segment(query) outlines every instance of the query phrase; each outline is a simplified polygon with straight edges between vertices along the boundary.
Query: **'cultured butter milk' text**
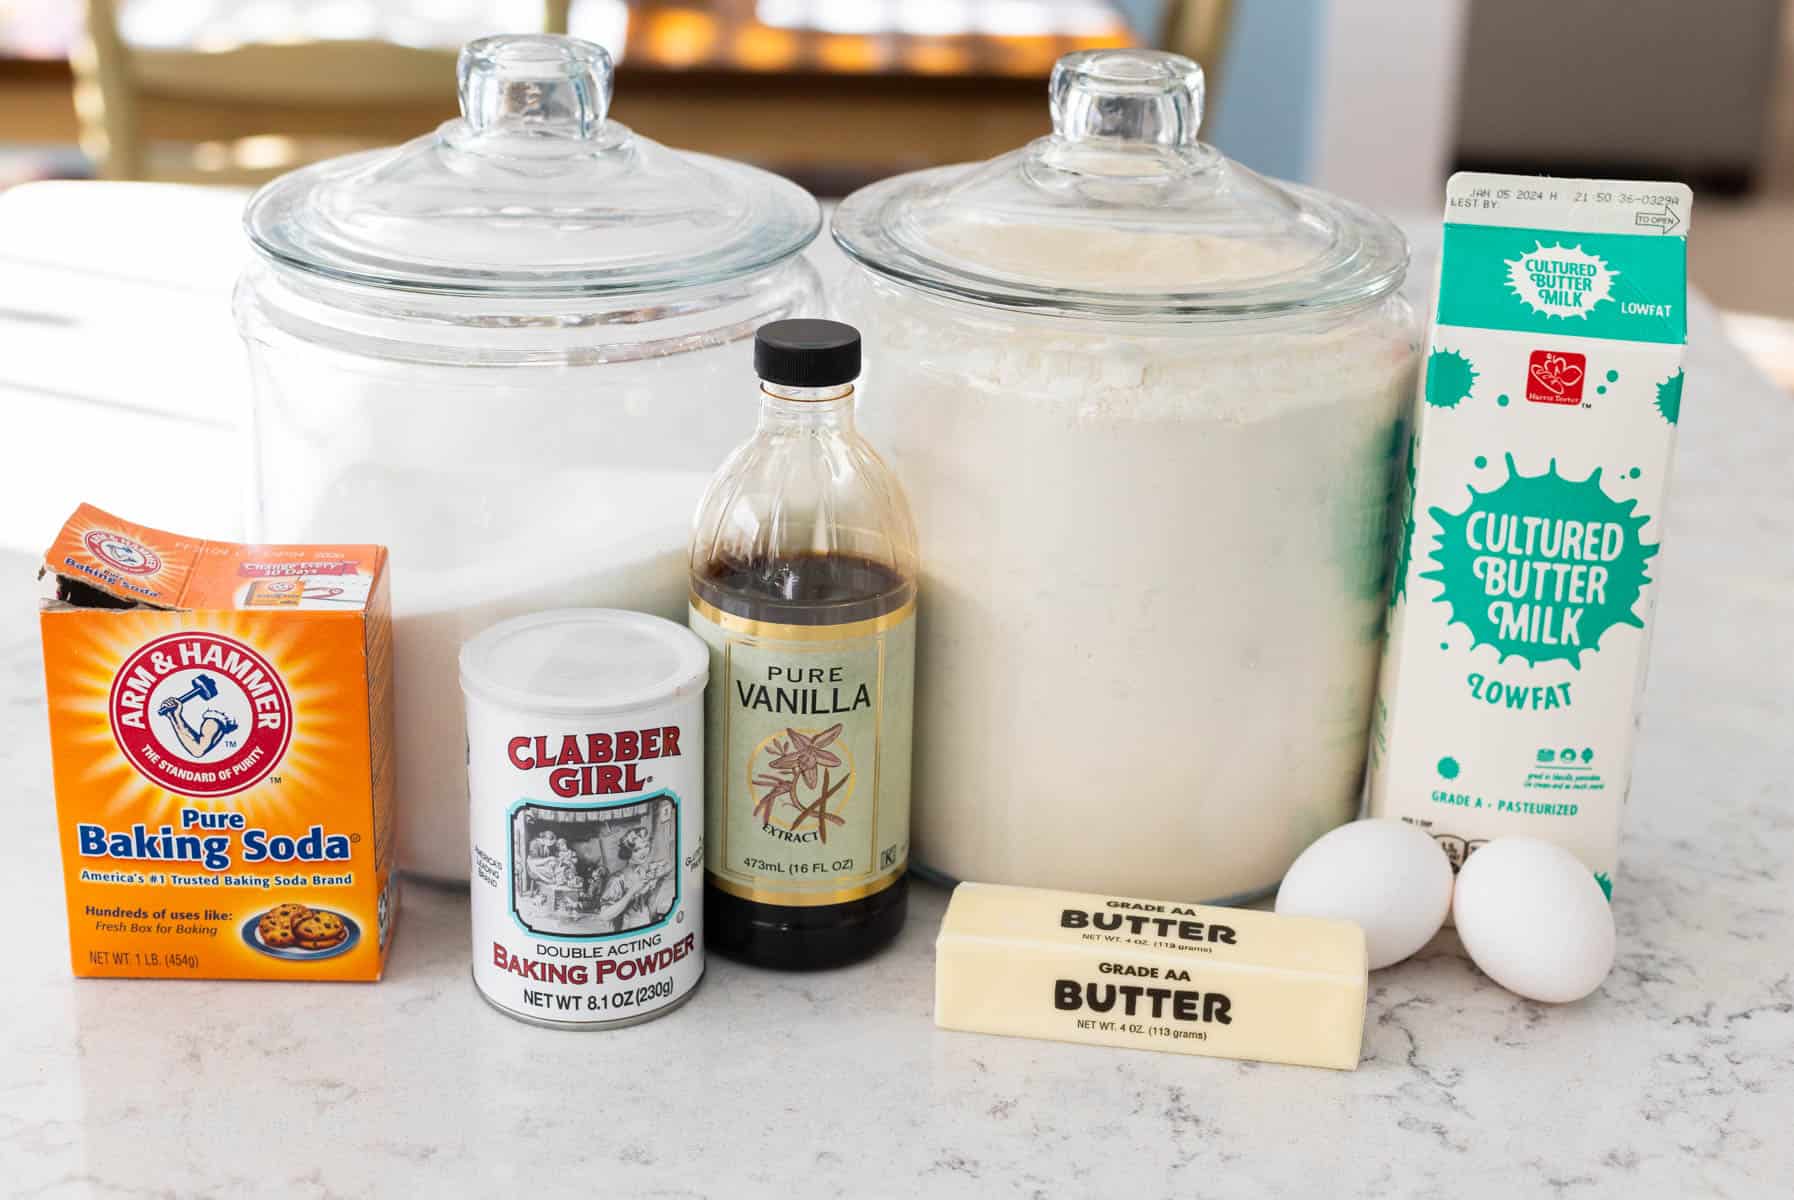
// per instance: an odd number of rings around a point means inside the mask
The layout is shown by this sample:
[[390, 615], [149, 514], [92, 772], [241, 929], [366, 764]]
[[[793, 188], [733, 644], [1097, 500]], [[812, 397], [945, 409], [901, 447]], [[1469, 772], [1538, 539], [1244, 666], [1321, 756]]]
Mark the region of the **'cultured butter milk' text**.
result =
[[1459, 173], [1449, 184], [1438, 302], [1406, 466], [1406, 512], [1397, 533], [1392, 622], [1372, 731], [1370, 809], [1427, 828], [1458, 865], [1484, 841], [1515, 833], [1549, 839], [1577, 853], [1610, 890], [1657, 587], [1663, 508], [1683, 390], [1686, 243], [1691, 193], [1682, 185]]

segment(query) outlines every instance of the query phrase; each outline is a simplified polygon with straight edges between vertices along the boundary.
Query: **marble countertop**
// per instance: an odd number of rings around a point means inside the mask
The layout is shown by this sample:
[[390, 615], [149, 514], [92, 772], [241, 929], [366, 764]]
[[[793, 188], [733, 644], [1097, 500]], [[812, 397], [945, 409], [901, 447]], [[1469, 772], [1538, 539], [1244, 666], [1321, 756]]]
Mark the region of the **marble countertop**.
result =
[[932, 1026], [932, 942], [946, 896], [921, 886], [899, 944], [867, 964], [828, 974], [786, 977], [716, 961], [691, 1004], [641, 1027], [582, 1035], [524, 1026], [487, 1007], [471, 986], [465, 896], [409, 885], [388, 978], [377, 986], [75, 980], [68, 976], [29, 554], [0, 550], [0, 763], [9, 817], [0, 846], [0, 910], [7, 922], [0, 977], [0, 1193], [35, 1196], [623, 1195], [672, 1197], [1007, 1196], [1768, 1196], [1794, 1177], [1794, 797], [1788, 769], [1794, 683], [1794, 403], [1749, 368], [1698, 307], [1654, 653], [1617, 889], [1619, 964], [1595, 997], [1561, 1009], [1518, 1000], [1479, 976], [1448, 931], [1411, 961], [1373, 975], [1362, 1067], [1342, 1073], [946, 1033]]

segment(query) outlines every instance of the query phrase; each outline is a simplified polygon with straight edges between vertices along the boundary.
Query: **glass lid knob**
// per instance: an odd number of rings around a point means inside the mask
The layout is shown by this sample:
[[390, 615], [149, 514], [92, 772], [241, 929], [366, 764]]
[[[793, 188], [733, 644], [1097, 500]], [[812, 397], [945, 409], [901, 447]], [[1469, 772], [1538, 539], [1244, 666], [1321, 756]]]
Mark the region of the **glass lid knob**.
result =
[[1067, 54], [1059, 59], [1051, 75], [1050, 89], [1052, 120], [1057, 138], [1066, 141], [1106, 139], [1171, 146], [1195, 146], [1203, 112], [1205, 84], [1202, 68], [1192, 60], [1172, 53], [1146, 50], [1096, 50]]
[[477, 133], [500, 131], [551, 135], [580, 140], [594, 140], [603, 126], [612, 94], [613, 60], [603, 47], [580, 39], [553, 35], [498, 35], [469, 42], [460, 53], [457, 68], [460, 104], [467, 127]]

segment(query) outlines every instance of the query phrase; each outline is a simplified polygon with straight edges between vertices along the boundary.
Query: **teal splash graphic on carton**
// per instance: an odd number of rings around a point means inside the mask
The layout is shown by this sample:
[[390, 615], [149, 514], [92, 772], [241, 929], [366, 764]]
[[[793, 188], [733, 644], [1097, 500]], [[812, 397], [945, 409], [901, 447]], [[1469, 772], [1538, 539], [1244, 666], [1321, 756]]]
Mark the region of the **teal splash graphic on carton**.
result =
[[1434, 349], [1428, 359], [1426, 371], [1425, 398], [1428, 404], [1437, 408], [1454, 408], [1471, 395], [1478, 374], [1471, 361], [1457, 350]]
[[1671, 425], [1679, 425], [1679, 414], [1683, 391], [1684, 371], [1678, 370], [1673, 376], [1658, 385], [1656, 391], [1656, 408], [1665, 421]]
[[1508, 479], [1488, 492], [1470, 488], [1470, 503], [1458, 514], [1437, 506], [1428, 509], [1438, 528], [1432, 559], [1437, 567], [1420, 575], [1441, 585], [1437, 601], [1451, 607], [1451, 623], [1466, 625], [1476, 646], [1493, 646], [1503, 661], [1516, 656], [1533, 665], [1562, 660], [1579, 669], [1583, 652], [1598, 649], [1602, 636], [1615, 625], [1644, 626], [1634, 609], [1648, 580], [1647, 568], [1659, 545], [1643, 543], [1640, 532], [1650, 518], [1635, 514], [1637, 500], [1615, 501], [1602, 489], [1600, 468], [1579, 482], [1559, 476], [1554, 459], [1542, 475], [1521, 475], [1511, 454], [1506, 457]]

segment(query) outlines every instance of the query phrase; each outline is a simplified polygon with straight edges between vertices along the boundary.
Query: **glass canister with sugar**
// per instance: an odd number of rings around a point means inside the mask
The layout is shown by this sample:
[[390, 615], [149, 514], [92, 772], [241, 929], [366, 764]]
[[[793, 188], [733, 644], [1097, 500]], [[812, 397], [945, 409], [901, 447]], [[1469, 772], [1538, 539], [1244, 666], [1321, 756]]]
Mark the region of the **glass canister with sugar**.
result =
[[469, 854], [456, 655], [462, 641], [505, 618], [547, 608], [609, 606], [684, 617], [688, 520], [714, 464], [751, 430], [751, 415], [729, 400], [749, 336], [763, 322], [818, 310], [821, 288], [801, 253], [821, 226], [816, 201], [795, 184], [743, 164], [666, 148], [607, 118], [613, 69], [602, 47], [561, 36], [500, 36], [468, 44], [458, 64], [462, 117], [405, 145], [322, 162], [275, 180], [250, 201], [245, 225], [256, 254], [237, 291], [237, 314], [253, 365], [256, 492], [249, 527], [258, 539], [382, 541], [391, 547], [397, 672], [401, 863], [411, 872], [465, 881]]

